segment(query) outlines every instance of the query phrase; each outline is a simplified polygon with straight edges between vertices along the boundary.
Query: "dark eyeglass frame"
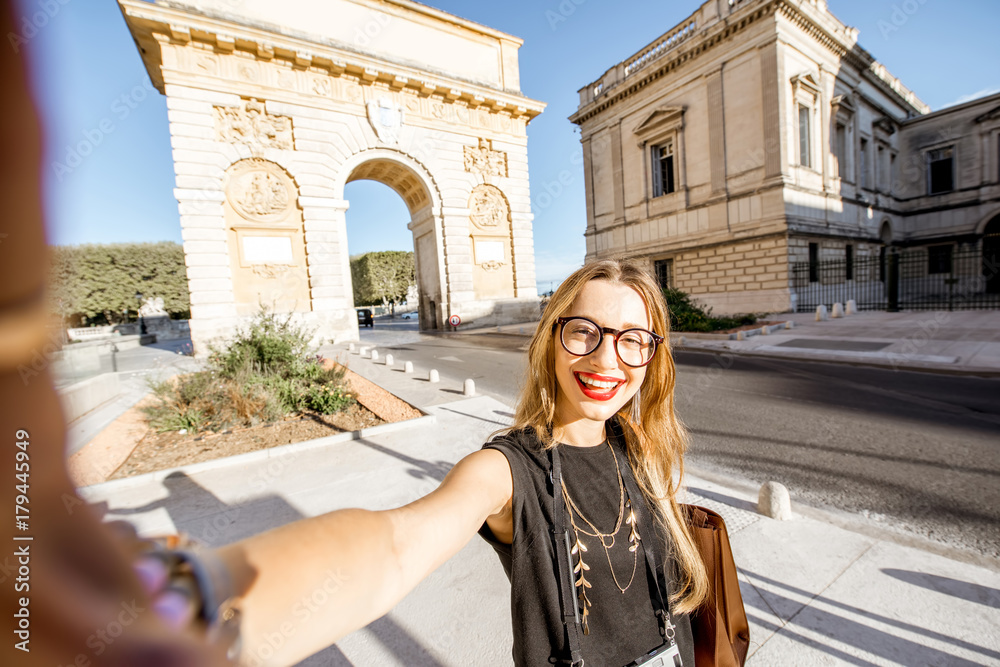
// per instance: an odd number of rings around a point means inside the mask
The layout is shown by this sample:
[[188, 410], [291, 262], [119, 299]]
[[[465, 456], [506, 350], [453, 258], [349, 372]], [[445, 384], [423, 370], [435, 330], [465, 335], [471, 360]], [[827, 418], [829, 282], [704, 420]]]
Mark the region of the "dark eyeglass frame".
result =
[[[654, 358], [659, 346], [665, 341], [663, 337], [651, 331], [638, 327], [619, 330], [608, 327], [602, 327], [588, 318], [580, 316], [573, 316], [569, 317], [559, 317], [553, 325], [553, 331], [558, 326], [559, 330], [559, 340], [565, 351], [574, 356], [581, 357], [591, 354], [598, 350], [603, 342], [606, 335], [610, 334], [614, 336], [613, 348], [618, 359], [627, 366], [637, 368], [648, 365]], [[590, 351], [583, 354], [577, 354], [568, 349], [563, 338], [565, 324], [573, 320], [583, 320], [594, 326], [601, 334], [601, 341]], [[625, 361], [618, 350], [618, 343], [621, 336], [631, 331], [637, 331], [648, 333], [653, 341], [653, 349], [648, 360], [640, 364], [632, 364]]]

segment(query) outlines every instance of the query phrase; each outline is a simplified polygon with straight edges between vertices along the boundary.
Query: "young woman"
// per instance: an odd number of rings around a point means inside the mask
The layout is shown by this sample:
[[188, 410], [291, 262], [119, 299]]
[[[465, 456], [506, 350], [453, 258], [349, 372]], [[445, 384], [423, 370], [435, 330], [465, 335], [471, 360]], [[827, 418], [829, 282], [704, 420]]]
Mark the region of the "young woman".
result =
[[[515, 665], [570, 664], [583, 658], [588, 665], [628, 665], [656, 649], [694, 664], [690, 627], [686, 615], [704, 601], [708, 588], [704, 567], [691, 540], [676, 499], [686, 444], [686, 433], [673, 412], [674, 367], [667, 341], [666, 308], [654, 279], [627, 262], [605, 261], [586, 265], [567, 279], [553, 296], [530, 344], [528, 373], [512, 427], [457, 463], [436, 491], [402, 508], [386, 511], [343, 510], [291, 524], [218, 550], [241, 597], [243, 659], [260, 664], [293, 664], [384, 614], [431, 572], [457, 552], [478, 532], [494, 546], [511, 581]], [[303, 596], [335, 580], [334, 602], [300, 615]]]

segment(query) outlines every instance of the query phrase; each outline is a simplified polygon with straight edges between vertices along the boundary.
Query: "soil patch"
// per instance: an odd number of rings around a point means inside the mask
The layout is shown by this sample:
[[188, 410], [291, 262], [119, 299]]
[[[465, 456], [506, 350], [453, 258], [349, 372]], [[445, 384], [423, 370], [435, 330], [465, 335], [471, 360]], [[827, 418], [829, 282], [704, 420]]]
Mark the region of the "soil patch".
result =
[[387, 423], [359, 403], [332, 415], [308, 414], [281, 421], [218, 433], [182, 434], [175, 432], [158, 433], [151, 431], [140, 441], [129, 457], [108, 479], [117, 479], [200, 462], [310, 440]]
[[[284, 420], [247, 428], [234, 429], [220, 433], [205, 432], [194, 434], [146, 431], [128, 457], [107, 479], [118, 479], [161, 470], [329, 436], [384, 424], [422, 417], [420, 411], [382, 388], [347, 369], [344, 379], [350, 392], [356, 396], [357, 403], [345, 410], [331, 415], [308, 413], [295, 415]], [[81, 465], [82, 468], [94, 468], [97, 457], [89, 456], [89, 465]], [[102, 475], [91, 483], [104, 480]], [[328, 365], [335, 362], [324, 360]]]

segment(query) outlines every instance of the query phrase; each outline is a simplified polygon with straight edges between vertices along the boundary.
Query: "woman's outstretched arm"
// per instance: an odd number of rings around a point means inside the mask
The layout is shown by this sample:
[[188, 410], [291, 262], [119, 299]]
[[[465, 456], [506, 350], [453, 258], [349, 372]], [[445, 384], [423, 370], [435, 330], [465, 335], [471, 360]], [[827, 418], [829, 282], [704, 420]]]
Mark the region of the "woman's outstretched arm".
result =
[[512, 494], [511, 472], [504, 454], [494, 450], [481, 450], [465, 457], [454, 467], [435, 491], [405, 506], [388, 511], [342, 510], [295, 522], [222, 548], [218, 552], [234, 576], [237, 590], [242, 592], [242, 663], [253, 665], [291, 665], [336, 642], [339, 638], [384, 615], [430, 573], [456, 553], [473, 537], [485, 520], [510, 522], [509, 505]]

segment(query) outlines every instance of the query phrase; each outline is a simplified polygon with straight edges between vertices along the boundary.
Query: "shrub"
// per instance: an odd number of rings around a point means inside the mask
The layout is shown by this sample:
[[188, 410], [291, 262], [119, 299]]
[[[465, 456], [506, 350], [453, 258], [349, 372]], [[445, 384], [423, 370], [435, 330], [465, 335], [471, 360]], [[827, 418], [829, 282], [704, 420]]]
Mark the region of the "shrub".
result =
[[290, 316], [283, 319], [263, 308], [248, 325], [240, 328], [227, 346], [210, 348], [209, 369], [163, 382], [153, 382], [149, 385], [159, 401], [144, 409], [151, 424], [159, 431], [186, 429], [196, 431], [208, 429], [217, 431], [236, 426], [247, 426], [278, 420], [289, 414], [309, 409], [326, 415], [347, 408], [354, 400], [343, 385], [345, 372], [344, 368], [324, 369], [321, 357], [309, 351], [310, 332], [290, 324]]
[[758, 315], [752, 313], [737, 315], [730, 317], [712, 317], [712, 308], [704, 309], [697, 305], [686, 292], [675, 288], [665, 288], [663, 292], [669, 312], [671, 331], [688, 332], [709, 332], [735, 328], [749, 324], [754, 324], [758, 319]]

